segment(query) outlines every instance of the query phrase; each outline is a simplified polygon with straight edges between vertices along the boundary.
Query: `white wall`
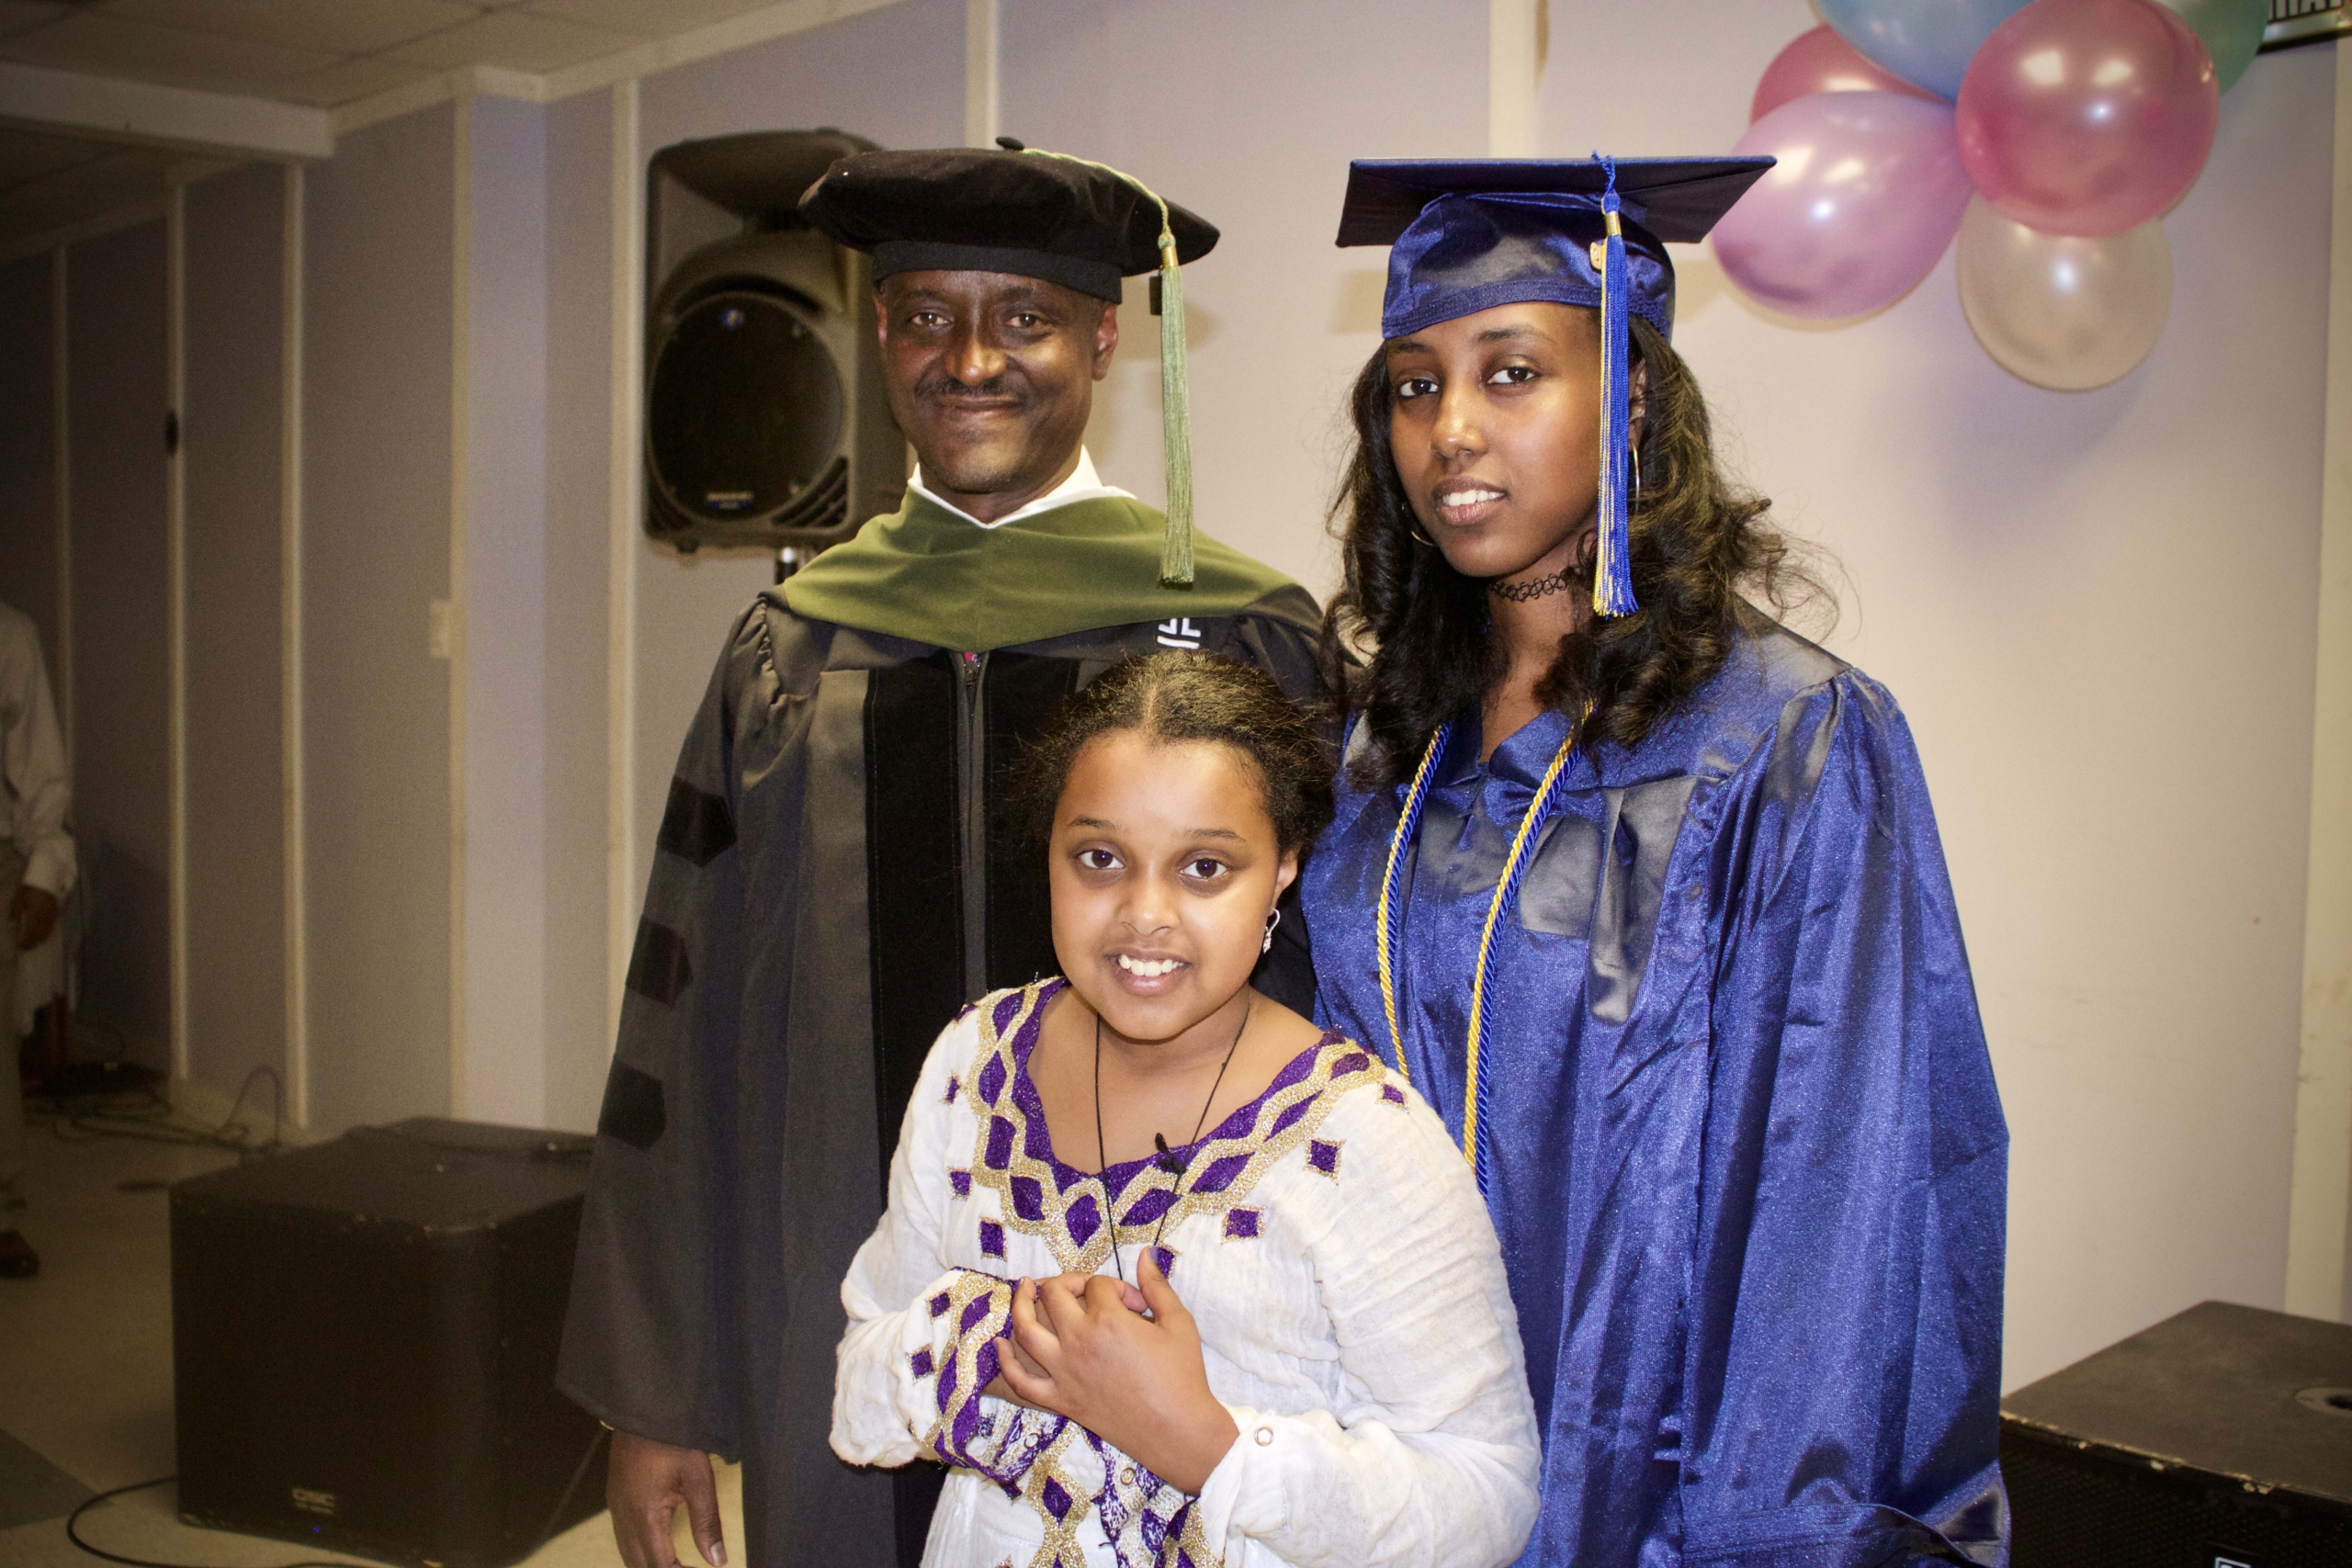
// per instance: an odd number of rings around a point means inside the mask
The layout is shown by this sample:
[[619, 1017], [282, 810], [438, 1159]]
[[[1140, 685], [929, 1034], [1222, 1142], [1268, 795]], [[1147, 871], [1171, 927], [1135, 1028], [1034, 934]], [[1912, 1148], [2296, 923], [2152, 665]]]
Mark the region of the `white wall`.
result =
[[305, 645], [311, 1125], [327, 1131], [401, 1115], [446, 1113], [450, 1106], [450, 667], [428, 653], [428, 604], [451, 594], [455, 111], [447, 104], [355, 133], [306, 175]]
[[232, 1092], [254, 1067], [281, 1068], [286, 1055], [284, 847], [279, 804], [284, 761], [280, 676], [282, 561], [280, 530], [284, 176], [277, 167], [255, 164], [189, 186], [185, 194], [187, 304], [186, 393], [182, 416], [187, 589], [187, 1062], [191, 1076]]
[[[646, 78], [642, 84], [640, 162], [673, 142], [741, 131], [838, 127], [892, 147], [954, 145], [962, 136], [966, 7], [961, 0], [902, 0], [901, 4]], [[636, 583], [637, 681], [635, 786], [638, 863], [631, 874], [631, 898], [641, 895], [680, 744], [702, 697], [729, 626], [773, 576], [774, 557], [762, 551], [703, 551], [690, 558], [640, 539]]]
[[[1327, 592], [1339, 567], [1323, 523], [1342, 450], [1344, 390], [1376, 343], [1385, 253], [1333, 245], [1349, 157], [1484, 153], [1487, 118], [1487, 5], [1416, 0], [1315, 0], [1272, 8], [1240, 0], [1017, 1], [1005, 6], [1001, 122], [1006, 134], [1114, 164], [1222, 227], [1217, 249], [1185, 271], [1198, 520], [1205, 530]], [[1148, 313], [1143, 279], [1132, 279], [1113, 378], [1101, 389], [1088, 439], [1106, 479], [1158, 504], [1164, 499], [1157, 319]]]
[[464, 1025], [457, 1109], [472, 1119], [539, 1125], [547, 1114], [545, 735], [547, 583], [548, 234], [547, 109], [537, 106], [485, 97], [469, 105], [466, 158], [465, 507], [464, 785]]
[[[2281, 1305], [2301, 963], [2330, 204], [2333, 49], [2261, 56], [2223, 101], [2221, 134], [2202, 179], [2165, 223], [2177, 271], [2172, 318], [2150, 361], [2110, 389], [2075, 396], [2041, 391], [2006, 375], [1973, 344], [1957, 303], [1950, 258], [1910, 296], [1876, 319], [1832, 332], [1771, 324], [1730, 293], [1704, 251], [1679, 255], [1685, 300], [1676, 340], [1708, 389], [1746, 478], [1777, 501], [1780, 518], [1843, 562], [1845, 617], [1829, 646], [1888, 682], [1912, 719], [1936, 798], [2014, 1143], [2006, 1382], [2015, 1387], [2202, 1298]], [[1799, 0], [1731, 8], [1690, 0], [1615, 0], [1555, 8], [1541, 107], [1545, 152], [1684, 153], [1725, 149], [1741, 134], [1754, 82], [1781, 45], [1815, 22]]]
[[612, 1047], [606, 1013], [607, 790], [609, 442], [612, 395], [611, 95], [600, 91], [548, 106], [547, 125], [546, 299], [546, 387], [545, 710], [542, 720], [545, 936], [542, 977], [546, 1118], [549, 1125], [584, 1129], [594, 1126]]
[[[1835, 648], [1891, 684], [1913, 718], [1937, 798], [2015, 1136], [2007, 1380], [2014, 1386], [2201, 1297], [2280, 1302], [2305, 864], [2329, 198], [2333, 51], [2265, 56], [2229, 96], [2208, 174], [2168, 222], [2179, 278], [2173, 319], [2151, 362], [2112, 389], [2072, 397], [2037, 391], [2000, 373], [1968, 337], [1946, 265], [1890, 311], [1835, 332], [1774, 324], [1731, 295], [1703, 248], [1685, 250], [1680, 344], [1710, 391], [1736, 466], [1844, 567]], [[628, 89], [553, 103], [441, 106], [351, 135], [308, 175], [305, 491], [312, 1121], [324, 1127], [446, 1108], [577, 1127], [592, 1122], [606, 1055], [609, 736], [608, 628], [631, 627], [628, 905], [639, 897], [674, 753], [727, 626], [771, 573], [759, 554], [683, 559], [627, 532], [625, 599], [610, 603], [615, 342], [615, 130]], [[1000, 129], [1125, 166], [1225, 226], [1224, 243], [1188, 275], [1203, 525], [1327, 592], [1335, 569], [1323, 515], [1342, 448], [1341, 393], [1374, 342], [1384, 254], [1331, 246], [1347, 157], [1485, 152], [1488, 6], [1324, 0], [1004, 0]], [[97, 795], [97, 891], [161, 911], [161, 331], [162, 237], [154, 225], [73, 247], [71, 326], [75, 378], [76, 649], [117, 737]], [[903, 3], [644, 80], [633, 163], [685, 137], [832, 123], [899, 147], [963, 139], [966, 6], [950, 0]], [[1735, 141], [1758, 73], [1813, 17], [1799, 1], [1594, 0], [1555, 9], [1538, 110], [1547, 152], [1702, 152]], [[270, 468], [260, 436], [209, 423], [261, 362], [226, 359], [232, 310], [205, 292], [270, 214], [225, 180], [190, 193], [190, 671], [259, 685], [262, 629], [207, 630], [273, 560], [257, 508]], [[1161, 493], [1155, 328], [1138, 292], [1089, 438], [1108, 477], [1154, 500]], [[457, 589], [468, 610], [462, 676], [462, 863], [451, 857], [452, 668], [426, 655], [426, 604]], [[0, 502], [46, 525], [43, 434], [0, 430]], [[46, 266], [0, 267], [0, 345], [46, 342]], [[191, 876], [220, 879], [203, 845], [227, 784], [191, 754]], [[109, 958], [107, 1005], [161, 1022], [160, 993]], [[0, 569], [53, 582], [54, 548], [10, 526]], [[40, 420], [44, 382], [11, 355], [0, 410]], [[453, 873], [463, 895], [462, 1050], [451, 1045]], [[191, 1015], [199, 1073], [232, 1072], [246, 1055], [212, 1053], [200, 990]], [[205, 466], [238, 452], [215, 500]]]
[[67, 414], [74, 436], [68, 469], [73, 510], [72, 659], [77, 718], [74, 771], [76, 840], [86, 926], [81, 954], [81, 1015], [120, 1036], [129, 1057], [160, 1070], [169, 1066], [169, 794], [166, 760], [169, 654], [166, 626], [165, 353], [163, 331], [165, 269], [164, 228], [159, 220], [75, 244], [69, 253]]

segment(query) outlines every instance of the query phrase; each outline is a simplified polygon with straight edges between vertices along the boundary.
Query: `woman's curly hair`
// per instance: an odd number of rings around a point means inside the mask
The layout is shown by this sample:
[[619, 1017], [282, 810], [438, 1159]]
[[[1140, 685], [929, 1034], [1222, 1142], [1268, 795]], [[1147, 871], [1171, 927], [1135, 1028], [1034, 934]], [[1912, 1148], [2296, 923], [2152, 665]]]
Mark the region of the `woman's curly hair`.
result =
[[[1779, 612], [1827, 596], [1816, 579], [1792, 558], [1792, 543], [1762, 519], [1770, 502], [1730, 483], [1714, 457], [1705, 400], [1685, 363], [1645, 321], [1631, 321], [1634, 363], [1646, 367], [1647, 391], [1638, 451], [1642, 486], [1629, 525], [1631, 574], [1641, 609], [1627, 617], [1593, 619], [1586, 629], [1566, 637], [1536, 694], [1548, 705], [1573, 715], [1592, 705], [1578, 739], [1633, 748], [1723, 664], [1743, 612], [1743, 588]], [[1332, 513], [1343, 553], [1344, 582], [1328, 608], [1318, 649], [1324, 682], [1348, 716], [1362, 715], [1369, 735], [1354, 766], [1358, 784], [1373, 788], [1408, 779], [1434, 728], [1476, 704], [1501, 671], [1502, 650], [1488, 635], [1487, 583], [1454, 572], [1437, 547], [1416, 541], [1417, 520], [1396, 471], [1390, 439], [1391, 388], [1384, 344], [1358, 376], [1350, 397], [1355, 447]], [[1589, 591], [1592, 563], [1589, 555], [1575, 569]]]

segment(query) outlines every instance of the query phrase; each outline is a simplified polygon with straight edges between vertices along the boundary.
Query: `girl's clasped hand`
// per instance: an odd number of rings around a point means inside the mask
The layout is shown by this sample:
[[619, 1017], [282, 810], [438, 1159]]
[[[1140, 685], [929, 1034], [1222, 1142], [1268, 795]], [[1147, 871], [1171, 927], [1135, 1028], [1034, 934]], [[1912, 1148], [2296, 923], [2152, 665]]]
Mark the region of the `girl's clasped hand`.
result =
[[1197, 1324], [1146, 1250], [1138, 1256], [1135, 1284], [1101, 1275], [1067, 1274], [1016, 1283], [1008, 1352], [989, 1392], [1072, 1418], [1182, 1490], [1196, 1493], [1238, 1435], [1238, 1427], [1209, 1388]]

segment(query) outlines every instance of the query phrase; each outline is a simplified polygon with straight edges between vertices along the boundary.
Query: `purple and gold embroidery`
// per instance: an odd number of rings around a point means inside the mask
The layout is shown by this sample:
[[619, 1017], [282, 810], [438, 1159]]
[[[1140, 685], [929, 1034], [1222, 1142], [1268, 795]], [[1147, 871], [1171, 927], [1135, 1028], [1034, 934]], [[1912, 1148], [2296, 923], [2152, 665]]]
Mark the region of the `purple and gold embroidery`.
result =
[[[1006, 993], [986, 1008], [976, 1068], [969, 1074], [965, 1098], [984, 1129], [971, 1179], [998, 1193], [1001, 1221], [981, 1221], [981, 1249], [989, 1258], [1003, 1258], [1003, 1225], [1042, 1240], [1065, 1272], [1103, 1272], [1109, 1263], [1113, 1232], [1104, 1220], [1105, 1201], [1122, 1231], [1180, 1225], [1193, 1215], [1227, 1216], [1276, 1163], [1308, 1141], [1340, 1094], [1360, 1086], [1375, 1085], [1403, 1102], [1378, 1061], [1333, 1032], [1285, 1065], [1261, 1097], [1230, 1114], [1190, 1151], [1181, 1172], [1171, 1173], [1153, 1159], [1125, 1162], [1098, 1174], [1067, 1166], [1053, 1152], [1041, 1100], [1025, 1070], [1046, 1005], [1066, 982], [1055, 978]], [[1246, 1220], [1225, 1222], [1224, 1235], [1256, 1236], [1260, 1217], [1254, 1210]], [[1336, 1175], [1336, 1144], [1329, 1164], [1312, 1168]]]
[[[972, 1166], [949, 1170], [950, 1190], [961, 1200], [984, 1188], [997, 1196], [975, 1215], [979, 1252], [993, 1260], [1006, 1258], [1006, 1229], [1040, 1240], [1062, 1271], [1109, 1272], [1114, 1214], [1123, 1239], [1141, 1243], [1199, 1214], [1228, 1239], [1251, 1240], [1264, 1234], [1268, 1215], [1249, 1195], [1277, 1163], [1297, 1149], [1307, 1168], [1336, 1179], [1340, 1144], [1314, 1136], [1333, 1104], [1351, 1089], [1376, 1086], [1392, 1103], [1407, 1103], [1376, 1060], [1334, 1033], [1286, 1063], [1262, 1095], [1228, 1116], [1184, 1155], [1181, 1171], [1170, 1172], [1156, 1158], [1127, 1162], [1099, 1173], [1067, 1166], [1054, 1154], [1041, 1100], [1026, 1069], [1046, 1005], [1065, 982], [1054, 979], [1006, 993], [980, 1003], [978, 1051], [959, 1077], [961, 1096], [979, 1124]], [[934, 1320], [955, 1309], [950, 1351], [935, 1352], [938, 1418], [926, 1443], [947, 1462], [976, 1471], [1035, 1516], [1043, 1539], [1025, 1568], [1081, 1568], [1088, 1545], [1108, 1541], [1118, 1568], [1219, 1568], [1193, 1499], [1082, 1428], [1059, 1417], [998, 1404], [982, 1416], [980, 1390], [997, 1374], [1000, 1335], [1010, 1316], [1010, 1289], [977, 1272], [969, 1278], [989, 1282], [933, 1302]], [[1172, 1277], [1180, 1258], [1176, 1248], [1154, 1243], [1152, 1257], [1162, 1277]]]

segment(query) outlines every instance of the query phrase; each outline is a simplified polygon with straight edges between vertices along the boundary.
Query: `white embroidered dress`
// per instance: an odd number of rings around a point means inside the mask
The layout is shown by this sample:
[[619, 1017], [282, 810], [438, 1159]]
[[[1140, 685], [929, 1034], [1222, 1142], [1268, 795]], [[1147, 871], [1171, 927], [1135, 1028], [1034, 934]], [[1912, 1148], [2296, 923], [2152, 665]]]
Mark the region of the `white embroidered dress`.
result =
[[[927, 1059], [892, 1160], [888, 1213], [855, 1258], [842, 1292], [851, 1324], [840, 1348], [831, 1446], [851, 1463], [895, 1465], [927, 1457], [954, 1466], [927, 1540], [925, 1568], [1492, 1568], [1516, 1560], [1535, 1518], [1538, 1448], [1516, 1325], [1496, 1238], [1470, 1171], [1433, 1113], [1367, 1052], [1332, 1034], [1289, 1063], [1266, 1092], [1204, 1136], [1177, 1177], [1149, 1159], [1084, 1172], [1057, 1159], [1026, 1066], [1045, 1005], [1065, 982], [1051, 980], [986, 998], [944, 1030]], [[1241, 1433], [1195, 1500], [1075, 1424], [987, 1396], [1015, 1279], [1112, 1270], [1106, 1190], [1127, 1275], [1166, 1214], [1159, 1259], [1201, 1329], [1209, 1383]]]

